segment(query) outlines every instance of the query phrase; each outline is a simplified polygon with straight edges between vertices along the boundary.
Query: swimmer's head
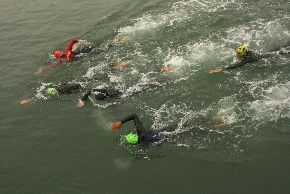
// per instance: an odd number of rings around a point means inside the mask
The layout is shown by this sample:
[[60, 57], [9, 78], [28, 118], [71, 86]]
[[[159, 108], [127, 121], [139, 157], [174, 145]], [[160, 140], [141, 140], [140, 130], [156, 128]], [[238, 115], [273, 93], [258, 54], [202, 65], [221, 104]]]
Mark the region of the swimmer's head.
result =
[[248, 47], [243, 45], [241, 46], [239, 46], [236, 51], [237, 55], [241, 56], [242, 57], [246, 55], [247, 55], [247, 54], [249, 51]]
[[58, 92], [56, 88], [49, 88], [46, 90], [46, 94], [52, 96], [58, 95]]
[[137, 135], [133, 133], [129, 133], [131, 134], [127, 134], [125, 137], [126, 141], [128, 144], [132, 144], [133, 145], [138, 143], [139, 142], [138, 135]]
[[54, 57], [57, 58], [62, 58], [63, 54], [63, 52], [59, 50], [55, 50], [57, 51], [54, 51]]

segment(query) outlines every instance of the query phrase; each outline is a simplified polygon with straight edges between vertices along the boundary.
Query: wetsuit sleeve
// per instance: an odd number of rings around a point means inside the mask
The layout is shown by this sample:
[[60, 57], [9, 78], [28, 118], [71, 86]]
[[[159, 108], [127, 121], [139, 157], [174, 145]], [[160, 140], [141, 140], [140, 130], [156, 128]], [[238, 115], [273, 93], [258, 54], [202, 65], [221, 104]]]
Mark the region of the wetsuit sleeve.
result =
[[248, 60], [246, 59], [245, 59], [240, 62], [233, 64], [235, 65], [228, 66], [222, 69], [225, 70], [229, 70], [244, 66], [247, 62], [248, 64]]
[[78, 92], [81, 88], [81, 85], [77, 83], [69, 83], [67, 84], [61, 84], [56, 87], [60, 94], [70, 94]]
[[118, 91], [120, 90], [111, 89], [107, 89], [107, 94], [108, 96], [117, 98], [121, 96], [122, 92]]
[[97, 100], [104, 100], [106, 97], [106, 90], [104, 89], [94, 89], [87, 91], [83, 96], [81, 99], [82, 101], [86, 101], [93, 91], [94, 92], [100, 92], [100, 94], [95, 96]]
[[95, 94], [95, 99], [98, 100], [105, 100], [107, 97], [108, 96], [107, 91], [106, 89], [93, 89], [92, 92], [98, 92], [98, 94]]
[[114, 97], [116, 98], [120, 96], [121, 94], [121, 92], [117, 90], [113, 89], [95, 89], [91, 90], [94, 92], [98, 92], [101, 94], [97, 94], [96, 97], [97, 100], [103, 100], [107, 97]]
[[248, 52], [248, 53], [242, 61], [230, 66], [225, 67], [223, 70], [228, 70], [237, 68], [243, 66], [248, 63], [250, 63], [257, 62], [261, 57], [262, 56], [258, 55], [251, 51]]
[[98, 92], [102, 93], [107, 94], [107, 89], [92, 89], [93, 92]]
[[78, 42], [78, 40], [76, 39], [71, 40], [69, 41], [68, 45], [67, 45], [65, 50], [67, 51], [65, 52], [72, 52], [72, 48], [74, 44]]
[[81, 99], [82, 101], [86, 101], [91, 93], [91, 90], [90, 90], [86, 92]]
[[121, 120], [122, 124], [123, 124], [131, 120], [134, 120], [135, 128], [137, 132], [138, 135], [141, 136], [149, 132], [151, 132], [146, 130], [145, 129], [142, 123], [139, 118], [136, 114], [131, 114], [127, 116]]

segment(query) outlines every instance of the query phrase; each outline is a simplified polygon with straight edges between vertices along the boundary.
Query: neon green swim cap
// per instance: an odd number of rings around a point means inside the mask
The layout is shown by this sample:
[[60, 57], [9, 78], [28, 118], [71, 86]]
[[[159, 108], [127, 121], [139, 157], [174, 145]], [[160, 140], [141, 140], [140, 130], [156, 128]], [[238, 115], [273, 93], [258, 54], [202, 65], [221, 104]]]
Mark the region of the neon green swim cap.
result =
[[243, 45], [241, 46], [239, 46], [236, 51], [238, 54], [245, 56], [249, 51], [248, 47]]
[[138, 142], [138, 135], [131, 133], [127, 135], [126, 134], [126, 138], [125, 136], [127, 143], [132, 144], [137, 144]]
[[58, 93], [57, 89], [55, 88], [49, 88], [46, 90], [46, 94], [51, 95], [57, 95]]

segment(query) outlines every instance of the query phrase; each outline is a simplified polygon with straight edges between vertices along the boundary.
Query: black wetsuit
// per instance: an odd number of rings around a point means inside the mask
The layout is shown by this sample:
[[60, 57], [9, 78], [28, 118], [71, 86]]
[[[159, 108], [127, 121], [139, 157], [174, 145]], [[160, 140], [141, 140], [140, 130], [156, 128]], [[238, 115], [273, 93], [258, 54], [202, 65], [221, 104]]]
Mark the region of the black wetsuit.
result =
[[252, 63], [257, 62], [260, 58], [261, 60], [261, 56], [258, 55], [251, 51], [249, 51], [246, 55], [243, 60], [239, 62], [234, 64], [235, 65], [226, 66], [228, 67], [223, 68], [223, 70], [229, 70], [237, 68], [243, 66], [248, 63]]
[[88, 46], [81, 49], [80, 50], [78, 53], [78, 54], [83, 53], [93, 53], [97, 55], [98, 54], [102, 53], [106, 51], [110, 48], [114, 46], [114, 44], [110, 43], [108, 43], [104, 46], [96, 47], [92, 46]]
[[151, 143], [163, 141], [162, 140], [161, 132], [166, 131], [174, 131], [177, 127], [177, 125], [173, 125], [163, 128], [155, 130], [151, 129], [145, 129], [143, 125], [139, 118], [136, 114], [130, 114], [121, 120], [122, 125], [123, 124], [131, 120], [134, 120], [134, 123], [137, 134], [139, 138], [139, 142], [144, 143]]
[[55, 86], [54, 86], [59, 93], [60, 94], [70, 94], [78, 92], [81, 90], [81, 85], [77, 83], [69, 83], [67, 84], [62, 84]]
[[84, 96], [80, 99], [85, 102], [92, 93], [93, 92], [97, 92], [97, 94], [94, 94], [94, 96], [96, 99], [97, 100], [104, 100], [109, 97], [112, 98], [117, 98], [121, 96], [122, 92], [119, 91], [114, 89], [92, 89], [88, 91], [83, 95]]
[[[120, 91], [112, 89], [91, 89], [85, 93], [81, 99], [82, 101], [86, 101], [91, 94], [95, 92], [97, 92], [97, 94], [94, 94], [96, 100], [104, 100], [109, 97], [114, 98], [118, 98], [122, 94]], [[76, 83], [69, 83], [67, 84], [62, 84], [55, 86], [51, 86], [54, 87], [55, 87], [59, 94], [71, 94], [79, 92], [82, 88], [82, 87], [80, 84]]]

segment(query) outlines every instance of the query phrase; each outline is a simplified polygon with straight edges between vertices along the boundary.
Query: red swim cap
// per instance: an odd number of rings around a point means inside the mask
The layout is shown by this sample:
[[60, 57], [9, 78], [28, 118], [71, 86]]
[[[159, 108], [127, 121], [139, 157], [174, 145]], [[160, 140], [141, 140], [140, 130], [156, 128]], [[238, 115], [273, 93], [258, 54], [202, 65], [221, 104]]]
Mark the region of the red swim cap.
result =
[[63, 54], [63, 52], [58, 50], [56, 51], [54, 51], [54, 57], [59, 58], [61, 58]]

